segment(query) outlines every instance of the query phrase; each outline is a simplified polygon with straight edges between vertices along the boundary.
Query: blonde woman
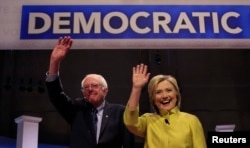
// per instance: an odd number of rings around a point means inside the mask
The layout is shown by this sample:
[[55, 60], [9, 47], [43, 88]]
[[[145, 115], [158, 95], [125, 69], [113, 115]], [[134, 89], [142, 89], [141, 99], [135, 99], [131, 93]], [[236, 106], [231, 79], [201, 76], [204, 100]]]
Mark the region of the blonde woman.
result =
[[139, 117], [139, 101], [141, 93], [142, 88], [145, 86], [149, 79], [150, 73], [147, 72], [147, 65], [141, 64], [133, 67], [132, 83], [133, 82], [131, 93], [124, 114], [124, 122], [127, 128], [133, 133], [138, 136], [145, 137], [144, 148], [206, 148], [206, 143], [203, 129], [201, 124], [198, 118], [194, 115], [184, 112], [180, 111], [181, 97], [180, 91], [176, 80], [173, 76], [167, 75], [157, 75], [152, 78], [149, 82], [148, 86], [148, 90], [150, 101], [155, 111], [154, 113], [145, 113]]

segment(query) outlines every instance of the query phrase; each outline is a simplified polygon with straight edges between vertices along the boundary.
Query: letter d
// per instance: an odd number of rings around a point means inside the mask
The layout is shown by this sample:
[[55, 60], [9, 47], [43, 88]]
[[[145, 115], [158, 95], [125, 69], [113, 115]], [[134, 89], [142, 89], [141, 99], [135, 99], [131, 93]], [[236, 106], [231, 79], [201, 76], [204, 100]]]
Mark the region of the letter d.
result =
[[[45, 32], [50, 28], [51, 21], [50, 16], [44, 13], [30, 13], [29, 16], [28, 30], [28, 34], [37, 34]], [[38, 18], [42, 19], [44, 23], [42, 27], [38, 28], [36, 28], [37, 22], [36, 23], [37, 18]]]

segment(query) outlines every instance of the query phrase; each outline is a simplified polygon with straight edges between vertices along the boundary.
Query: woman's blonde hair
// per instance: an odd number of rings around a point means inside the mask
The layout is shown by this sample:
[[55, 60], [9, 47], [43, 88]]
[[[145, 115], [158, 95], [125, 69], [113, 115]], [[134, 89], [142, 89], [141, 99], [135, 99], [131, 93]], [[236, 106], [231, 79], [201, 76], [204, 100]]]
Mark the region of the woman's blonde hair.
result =
[[181, 96], [179, 87], [177, 81], [173, 76], [169, 75], [165, 75], [159, 74], [161, 75], [157, 75], [151, 78], [151, 80], [149, 82], [148, 87], [148, 91], [150, 102], [153, 106], [153, 108], [158, 114], [159, 112], [159, 111], [157, 107], [155, 106], [154, 101], [154, 97], [156, 86], [161, 82], [165, 80], [169, 82], [173, 85], [175, 90], [177, 94], [177, 101], [176, 105], [179, 109], [181, 105]]

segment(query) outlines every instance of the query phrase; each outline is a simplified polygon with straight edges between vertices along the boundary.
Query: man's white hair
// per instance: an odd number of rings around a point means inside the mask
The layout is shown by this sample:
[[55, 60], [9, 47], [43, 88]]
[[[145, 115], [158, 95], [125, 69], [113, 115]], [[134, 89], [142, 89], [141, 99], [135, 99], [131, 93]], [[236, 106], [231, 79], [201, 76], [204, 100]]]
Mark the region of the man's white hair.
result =
[[92, 77], [93, 77], [100, 80], [100, 82], [103, 87], [104, 88], [108, 88], [108, 86], [107, 82], [103, 76], [99, 74], [87, 74], [83, 79], [81, 83], [81, 87], [83, 88], [84, 87], [84, 83], [87, 78]]

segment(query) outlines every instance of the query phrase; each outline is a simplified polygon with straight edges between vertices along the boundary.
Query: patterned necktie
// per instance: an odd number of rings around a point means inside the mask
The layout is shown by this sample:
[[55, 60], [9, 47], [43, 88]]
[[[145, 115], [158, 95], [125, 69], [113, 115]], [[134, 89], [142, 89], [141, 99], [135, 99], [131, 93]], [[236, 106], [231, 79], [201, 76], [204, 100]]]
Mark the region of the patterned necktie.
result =
[[93, 125], [95, 134], [96, 134], [97, 130], [97, 119], [98, 121], [97, 115], [97, 111], [98, 113], [97, 109], [93, 108], [91, 112]]

